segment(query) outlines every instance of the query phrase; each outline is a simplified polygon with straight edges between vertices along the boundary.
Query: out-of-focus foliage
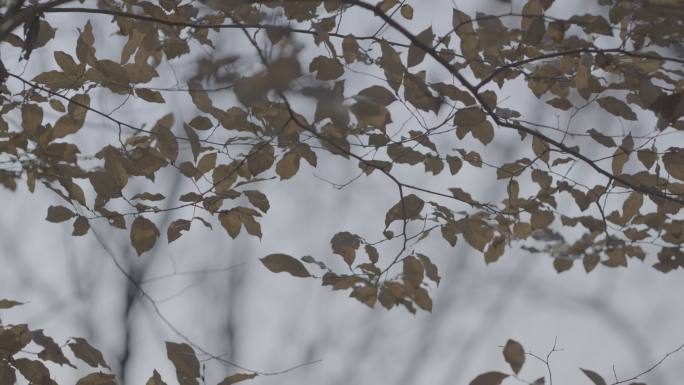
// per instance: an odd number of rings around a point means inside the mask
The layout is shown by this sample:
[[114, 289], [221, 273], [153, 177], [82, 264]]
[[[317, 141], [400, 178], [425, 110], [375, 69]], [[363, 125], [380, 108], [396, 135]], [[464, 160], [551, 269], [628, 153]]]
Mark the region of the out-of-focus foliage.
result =
[[[44, 334], [42, 330], [30, 330], [27, 324], [13, 325], [4, 325], [0, 320], [0, 385], [13, 385], [17, 380], [17, 373], [34, 385], [58, 385], [50, 376], [49, 365], [66, 365], [72, 368], [78, 368], [69, 359], [62, 348], [68, 344], [72, 356], [88, 366], [99, 371], [88, 374], [77, 381], [76, 385], [116, 385], [116, 378], [105, 361], [101, 352], [92, 346], [83, 338], [72, 337], [63, 345], [59, 345], [50, 337]], [[550, 379], [552, 374], [549, 360], [551, 355], [558, 350], [555, 344], [549, 353], [544, 357], [525, 350], [521, 344], [514, 340], [508, 340], [503, 348], [503, 357], [510, 367], [510, 372], [491, 371], [480, 374], [471, 381], [469, 385], [499, 385], [508, 379], [532, 385], [545, 385], [545, 375], [533, 381], [528, 380], [520, 373], [528, 356], [545, 364]], [[166, 342], [167, 356], [176, 370], [177, 379], [180, 385], [198, 385], [205, 382], [200, 362], [192, 346], [186, 343]], [[228, 385], [255, 378], [260, 373], [236, 373], [225, 378], [217, 385]], [[580, 369], [595, 385], [605, 385], [609, 383], [599, 374], [589, 369]], [[629, 379], [623, 380], [615, 379], [614, 385], [628, 382], [632, 385], [647, 385], [642, 382], [631, 382], [656, 368], [662, 361]], [[146, 385], [161, 385], [165, 384], [157, 370], [153, 370]], [[8, 309], [21, 304], [15, 301], [1, 299], [0, 309]], [[668, 353], [665, 357], [684, 348], [684, 344], [675, 351]]]
[[[335, 157], [359, 167], [359, 178], [378, 173], [397, 189], [394, 197], [384, 197], [385, 221], [376, 234], [356, 234], [350, 229], [332, 229], [331, 256], [293, 257], [279, 252], [260, 259], [268, 270], [315, 279], [372, 307], [432, 310], [431, 292], [441, 281], [437, 266], [419, 249], [422, 239], [441, 236], [450, 247], [464, 241], [492, 264], [512, 247], [551, 256], [558, 273], [580, 262], [588, 273], [598, 266], [625, 267], [632, 258], [644, 260], [649, 254], [655, 268], [666, 273], [684, 266], [682, 208], [684, 204], [684, 150], [675, 139], [684, 128], [684, 54], [684, 3], [679, 0], [599, 0], [600, 13], [557, 16], [554, 0], [531, 0], [507, 13], [469, 15], [445, 2], [437, 15], [450, 18], [452, 27], [442, 30], [413, 21], [421, 4], [387, 0], [376, 3], [353, 0], [206, 0], [16, 1], [5, 5], [0, 27], [3, 45], [0, 130], [0, 184], [13, 191], [23, 182], [32, 193], [39, 185], [55, 192], [65, 203], [48, 208], [47, 221], [70, 223], [74, 236], [84, 236], [96, 220], [128, 233], [131, 245], [142, 259], [163, 238], [172, 243], [193, 227], [222, 228], [231, 239], [245, 234], [259, 239], [270, 230], [259, 223], [272, 207], [262, 185], [284, 183], [304, 169], [316, 168], [323, 157]], [[567, 118], [567, 125], [540, 124], [522, 114], [522, 102], [500, 97], [506, 86], [537, 97], [537, 106]], [[168, 172], [179, 173], [195, 187], [176, 198], [131, 188], [134, 182], [168, 177]], [[95, 104], [97, 95], [150, 106], [148, 123], [137, 126]], [[169, 355], [183, 384], [197, 384], [197, 364], [190, 346], [169, 344]], [[459, 176], [467, 170], [497, 182], [508, 192], [501, 201], [486, 201], [471, 194], [473, 181]], [[593, 107], [625, 127], [619, 135], [604, 128], [571, 125], [574, 116]], [[116, 128], [96, 151], [85, 151], [80, 140], [101, 135], [89, 132], [90, 120], [106, 119]], [[30, 63], [39, 51], [50, 59], [47, 72], [28, 74], [4, 58], [13, 50]], [[410, 184], [398, 171], [414, 169], [438, 179], [448, 175], [451, 187], [441, 190]], [[383, 22], [383, 28], [373, 35], [357, 35], [340, 24], [345, 16]], [[188, 60], [197, 68], [171, 88], [158, 87], [159, 81], [174, 78], [162, 65]], [[519, 141], [528, 154], [502, 163], [492, 149], [499, 142]], [[168, 97], [185, 98], [196, 112], [188, 119], [165, 108]], [[62, 33], [50, 21], [62, 13], [81, 21], [76, 34]], [[515, 374], [522, 365], [521, 346], [513, 344], [503, 351]], [[124, 42], [120, 50], [96, 39], [94, 25]], [[204, 57], [228, 41], [250, 48]], [[168, 227], [160, 229], [155, 217], [163, 211], [176, 215]], [[473, 381], [478, 384], [500, 383], [504, 375], [489, 373]], [[32, 367], [30, 376], [43, 373], [42, 364], [9, 362], [18, 369]], [[110, 375], [96, 374], [83, 384], [106, 384]], [[642, 118], [657, 118], [656, 127], [645, 129], [637, 122]], [[45, 358], [67, 360], [58, 351], [46, 348]], [[396, 118], [402, 113], [415, 117], [408, 128]], [[104, 363], [90, 352], [88, 362]], [[224, 385], [249, 378], [238, 375]], [[444, 136], [457, 144], [445, 148]], [[149, 383], [162, 383], [157, 373]], [[601, 154], [590, 152], [598, 143]]]
[[[117, 385], [116, 378], [100, 351], [92, 346], [83, 338], [72, 337], [64, 345], [59, 345], [50, 337], [44, 334], [42, 330], [30, 330], [27, 324], [13, 325], [4, 325], [0, 320], [0, 385], [11, 385], [16, 383], [18, 373], [32, 384], [39, 385], [58, 385], [51, 377], [48, 365], [66, 365], [78, 369], [69, 359], [62, 348], [68, 344], [72, 356], [79, 360], [78, 365], [83, 367], [82, 363], [99, 371], [88, 374], [77, 381], [75, 385]], [[200, 364], [192, 347], [185, 343], [166, 342], [168, 358], [176, 369], [178, 381], [182, 385], [199, 385], [200, 374]], [[256, 377], [258, 373], [238, 373], [225, 378], [219, 385], [227, 385]], [[146, 385], [160, 385], [165, 384], [158, 372], [154, 370]], [[8, 309], [22, 304], [18, 302], [2, 299], [0, 303], [0, 309]]]

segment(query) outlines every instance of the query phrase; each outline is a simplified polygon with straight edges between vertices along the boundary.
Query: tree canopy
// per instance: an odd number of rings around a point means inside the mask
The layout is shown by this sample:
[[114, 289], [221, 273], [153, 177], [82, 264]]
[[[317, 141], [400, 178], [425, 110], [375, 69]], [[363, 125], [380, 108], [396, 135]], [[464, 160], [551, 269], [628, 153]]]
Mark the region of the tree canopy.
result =
[[[74, 237], [87, 235], [96, 221], [129, 234], [130, 245], [141, 259], [160, 242], [172, 243], [197, 226], [234, 239], [242, 234], [260, 239], [270, 229], [260, 226], [272, 205], [262, 186], [306, 177], [323, 163], [352, 167], [357, 176], [332, 186], [341, 189], [369, 178], [381, 178], [394, 187], [396, 195], [368, 197], [384, 209], [384, 223], [374, 234], [359, 234], [352, 228], [331, 229], [332, 239], [311, 239], [331, 244], [331, 255], [303, 256], [280, 253], [258, 256], [267, 270], [315, 280], [370, 307], [403, 308], [411, 312], [432, 310], [431, 292], [441, 283], [439, 268], [420, 247], [425, 238], [442, 238], [446, 249], [464, 241], [492, 264], [513, 247], [548, 258], [556, 270], [626, 267], [632, 259], [645, 261], [665, 274], [684, 266], [684, 150], [679, 139], [684, 126], [684, 2], [677, 0], [599, 0], [586, 14], [564, 15], [562, 2], [535, 0], [504, 5], [508, 12], [468, 14], [443, 1], [432, 17], [443, 19], [430, 25], [413, 20], [422, 4], [410, 1], [306, 0], [168, 0], [30, 1], [7, 1], [0, 23], [1, 58], [0, 183], [10, 191], [25, 183], [29, 191], [47, 187], [64, 201], [47, 209], [47, 221], [72, 225]], [[61, 365], [72, 365], [53, 340], [22, 325], [3, 325], [0, 338], [12, 347], [0, 356], [0, 383], [15, 384], [15, 369], [34, 384], [52, 383], [42, 361], [13, 357], [32, 341], [45, 349], [37, 357]], [[167, 350], [182, 385], [198, 384], [200, 371], [193, 344], [167, 342]], [[527, 354], [519, 343], [510, 339], [502, 351], [513, 373], [488, 372], [473, 380], [472, 385], [498, 384], [519, 372]], [[74, 355], [93, 367], [108, 368], [100, 353], [81, 338], [68, 343]], [[163, 196], [155, 186], [172, 177], [184, 177], [193, 187], [174, 196]], [[473, 196], [478, 180], [495, 180], [505, 194], [500, 198]], [[78, 381], [78, 385], [114, 384], [114, 375], [100, 371]], [[146, 123], [139, 125], [116, 111], [131, 104], [140, 106]], [[372, 36], [355, 34], [357, 24], [377, 20], [382, 24]], [[261, 372], [245, 370], [220, 382], [226, 385], [256, 377]], [[520, 157], [500, 152], [500, 144], [515, 142], [525, 149]], [[594, 125], [586, 116], [591, 112], [610, 116], [610, 125]], [[411, 183], [414, 173], [431, 176], [429, 185]], [[607, 383], [597, 372], [583, 371], [597, 385]], [[45, 56], [42, 71], [26, 64]], [[163, 229], [157, 218], [163, 214], [174, 218]], [[147, 385], [164, 383], [156, 370]], [[538, 110], [549, 111], [556, 120], [540, 119]], [[104, 128], [92, 127], [93, 118], [109, 122]], [[66, 17], [73, 28], [55, 28]], [[182, 102], [183, 114], [169, 100]], [[5, 300], [0, 309], [18, 304]], [[544, 384], [544, 376], [530, 384]]]

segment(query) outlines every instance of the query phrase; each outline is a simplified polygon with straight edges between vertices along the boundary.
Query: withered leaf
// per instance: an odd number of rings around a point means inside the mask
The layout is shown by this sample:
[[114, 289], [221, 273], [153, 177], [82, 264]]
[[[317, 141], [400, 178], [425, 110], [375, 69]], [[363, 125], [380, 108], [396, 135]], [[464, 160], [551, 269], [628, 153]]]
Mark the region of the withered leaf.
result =
[[200, 365], [194, 351], [191, 346], [185, 343], [177, 343], [166, 341], [167, 356], [174, 366], [176, 370], [177, 379], [181, 385], [198, 385], [197, 377], [200, 377]]
[[153, 373], [146, 383], [146, 385], [167, 385], [162, 379], [160, 374], [155, 370], [153, 370]]
[[90, 96], [87, 94], [78, 94], [71, 97], [67, 107], [67, 113], [57, 120], [53, 128], [53, 138], [60, 138], [78, 132], [83, 127], [90, 102]]
[[393, 93], [381, 86], [375, 85], [364, 89], [358, 92], [354, 97], [359, 100], [363, 100], [372, 103], [384, 106], [388, 106], [397, 99], [396, 98]]
[[519, 373], [525, 361], [525, 353], [524, 349], [520, 343], [514, 340], [509, 339], [504, 346], [503, 353], [505, 361], [510, 365], [512, 370], [517, 374]]
[[130, 237], [131, 243], [139, 256], [145, 252], [151, 250], [155, 244], [157, 239], [160, 235], [159, 231], [154, 223], [145, 217], [139, 216], [134, 219], [131, 226]]
[[608, 96], [597, 99], [598, 104], [604, 109], [614, 115], [629, 120], [637, 120], [637, 116], [626, 103], [612, 96]]
[[603, 134], [600, 132], [592, 128], [588, 132], [590, 135], [592, 139], [606, 147], [607, 147], [611, 148], [616, 146], [616, 144], [612, 138]]
[[198, 116], [194, 118], [189, 122], [189, 125], [198, 130], [204, 131], [210, 129], [214, 126], [213, 125], [210, 119], [206, 117], [202, 116]]
[[424, 201], [415, 195], [411, 194], [404, 197], [389, 210], [386, 214], [385, 223], [386, 227], [390, 225], [393, 221], [400, 220], [409, 220], [418, 218], [424, 206]]
[[81, 236], [87, 234], [90, 228], [90, 225], [88, 219], [82, 216], [78, 216], [76, 220], [74, 221], [72, 235], [75, 236]]
[[165, 100], [159, 91], [147, 89], [148, 88], [136, 88], [135, 91], [136, 95], [146, 101], [154, 103], [165, 103]]
[[177, 239], [181, 236], [183, 231], [188, 231], [191, 225], [191, 221], [182, 219], [178, 219], [170, 223], [167, 230], [167, 235], [168, 243], [170, 243]]
[[344, 59], [347, 64], [353, 63], [359, 56], [359, 47], [355, 37], [351, 35], [346, 35], [342, 41], [343, 55]]
[[417, 254], [424, 268], [425, 274], [427, 277], [438, 285], [440, 284], [441, 278], [438, 273], [438, 269], [436, 265], [425, 255], [421, 254]]
[[400, 11], [401, 15], [408, 20], [409, 20], [413, 19], [413, 15], [414, 11], [412, 6], [408, 4], [405, 4], [401, 6]]
[[271, 271], [275, 273], [286, 272], [296, 277], [309, 277], [310, 274], [302, 263], [298, 260], [286, 254], [271, 254], [260, 259], [263, 264]]
[[174, 123], [174, 118], [172, 114], [167, 114], [159, 120], [151, 130], [155, 135], [157, 143], [157, 147], [162, 154], [171, 162], [175, 161], [178, 156], [179, 150], [178, 142], [175, 136], [172, 132], [171, 129]]
[[673, 177], [680, 180], [684, 180], [684, 152], [678, 149], [675, 151], [670, 151], [663, 155], [662, 158], [663, 164], [667, 172]]
[[494, 234], [492, 229], [480, 220], [475, 218], [468, 218], [459, 222], [459, 224], [462, 228], [463, 235], [466, 241], [474, 248], [483, 252], [486, 245], [492, 238]]
[[290, 151], [285, 154], [276, 164], [276, 173], [282, 180], [289, 179], [294, 176], [298, 172], [300, 164], [300, 155], [294, 151]]
[[606, 385], [606, 381], [597, 373], [591, 370], [579, 368], [595, 385]]
[[228, 233], [232, 238], [236, 238], [239, 234], [242, 224], [241, 217], [237, 211], [233, 210], [229, 210], [219, 214], [219, 220]]
[[[408, 54], [407, 67], [412, 67], [421, 63], [426, 55], [426, 51], [423, 49], [412, 43], [409, 47]], [[430, 48], [431, 48], [432, 42], [434, 38], [434, 34], [431, 26], [430, 26], [415, 36], [421, 43]], [[413, 13], [411, 9], [411, 17]], [[402, 6], [402, 11], [404, 9]]]
[[344, 68], [341, 63], [337, 59], [333, 59], [322, 56], [318, 56], [312, 60], [308, 69], [312, 72], [317, 72], [316, 79], [325, 80], [333, 80], [338, 78], [344, 74]]
[[85, 362], [92, 367], [98, 367], [98, 365], [106, 368], [111, 369], [107, 364], [104, 359], [102, 353], [91, 345], [83, 338], [72, 337], [73, 342], [70, 342], [68, 345], [76, 357], [80, 359]]
[[548, 100], [546, 103], [554, 107], [562, 110], [566, 110], [566, 111], [573, 107], [573, 105], [568, 99], [564, 98], [553, 98], [555, 99]]
[[76, 385], [117, 385], [114, 374], [109, 374], [98, 372], [100, 373], [92, 373], [82, 378], [77, 381]]
[[273, 147], [269, 144], [263, 144], [261, 145], [256, 145], [248, 156], [247, 165], [249, 170], [251, 174], [255, 176], [269, 169], [273, 164], [275, 160], [275, 152]]
[[28, 358], [18, 358], [13, 361], [13, 366], [18, 369], [22, 376], [32, 383], [38, 384], [55, 385], [54, 381], [50, 377], [49, 369], [40, 361], [27, 359]]
[[216, 164], [217, 157], [217, 153], [209, 153], [204, 155], [197, 163], [196, 169], [199, 176], [203, 175], [214, 168]]
[[140, 193], [133, 196], [131, 199], [135, 200], [136, 199], [154, 201], [160, 201], [166, 198], [165, 197], [165, 196], [159, 193], [155, 193], [143, 192], [145, 193]]
[[505, 250], [506, 243], [506, 239], [503, 237], [496, 237], [492, 242], [489, 247], [484, 254], [486, 264], [494, 262], [500, 258], [503, 254]]
[[217, 385], [228, 385], [235, 384], [235, 383], [247, 380], [252, 379], [258, 376], [258, 374], [256, 373], [247, 373], [249, 374], [241, 373], [237, 373], [226, 378]]
[[404, 73], [406, 71], [397, 52], [386, 42], [382, 40], [381, 45], [382, 56], [380, 64], [383, 69], [389, 85], [393, 89], [397, 91], [401, 85]]
[[504, 373], [492, 371], [493, 372], [487, 372], [479, 375], [468, 384], [470, 385], [500, 385], [509, 375]]
[[62, 206], [49, 206], [46, 220], [55, 223], [63, 222], [72, 218], [77, 215], [67, 208]]
[[251, 204], [260, 209], [264, 213], [269, 210], [270, 206], [268, 199], [265, 194], [259, 191], [255, 190], [247, 190], [242, 192], [247, 198]]
[[4, 299], [0, 299], [0, 309], [8, 309], [16, 306], [23, 305], [23, 303], [12, 300]]
[[411, 255], [404, 258], [403, 263], [403, 279], [406, 284], [414, 288], [418, 288], [422, 282], [424, 277], [424, 268], [421, 262], [415, 257], [415, 256]]
[[335, 234], [331, 240], [331, 245], [334, 253], [342, 256], [345, 262], [350, 266], [351, 266], [355, 259], [356, 255], [356, 251], [360, 247], [361, 241], [360, 237], [354, 234], [347, 232], [340, 232]]
[[570, 269], [571, 269], [574, 263], [572, 259], [559, 257], [558, 258], [554, 258], [553, 265], [557, 273], [561, 273]]
[[417, 287], [414, 292], [414, 298], [415, 304], [422, 309], [431, 312], [433, 307], [433, 302], [429, 295], [428, 291], [422, 287]]
[[13, 385], [16, 381], [16, 373], [15, 369], [8, 364], [4, 362], [0, 362], [0, 383]]

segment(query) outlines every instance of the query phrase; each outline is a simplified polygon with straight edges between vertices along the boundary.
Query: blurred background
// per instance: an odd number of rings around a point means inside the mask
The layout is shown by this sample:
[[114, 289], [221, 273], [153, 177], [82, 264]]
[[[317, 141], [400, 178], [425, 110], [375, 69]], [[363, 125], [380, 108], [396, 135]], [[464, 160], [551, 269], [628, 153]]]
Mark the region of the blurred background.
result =
[[[73, 336], [85, 338], [100, 349], [123, 385], [144, 384], [155, 367], [169, 385], [176, 382], [174, 370], [166, 356], [164, 341], [182, 342], [120, 271], [125, 269], [155, 301], [160, 312], [176, 329], [209, 352], [251, 369], [267, 372], [278, 371], [311, 361], [321, 361], [275, 376], [258, 377], [253, 384], [466, 384], [481, 371], [508, 370], [500, 351], [509, 338], [519, 341], [528, 350], [544, 358], [557, 341], [550, 363], [555, 384], [589, 383], [578, 367], [593, 369], [608, 379], [627, 378], [645, 369], [684, 342], [682, 295], [684, 284], [679, 270], [665, 275], [650, 267], [656, 257], [648, 255], [644, 263], [631, 259], [627, 269], [599, 268], [587, 275], [580, 265], [558, 275], [549, 257], [514, 248], [488, 267], [481, 256], [461, 241], [454, 249], [435, 234], [418, 247], [437, 264], [443, 281], [429, 293], [434, 297], [433, 313], [410, 314], [402, 308], [372, 310], [349, 297], [346, 291], [334, 292], [317, 281], [270, 273], [257, 259], [278, 251], [295, 256], [312, 255], [328, 263], [340, 257], [331, 255], [329, 239], [340, 230], [381, 238], [385, 211], [397, 201], [395, 188], [379, 175], [363, 176], [340, 190], [331, 183], [347, 183], [359, 174], [356, 164], [319, 153], [320, 167], [302, 166], [298, 175], [287, 182], [267, 181], [258, 186], [271, 200], [271, 209], [261, 221], [264, 236], [261, 240], [242, 234], [232, 241], [217, 223], [213, 231], [197, 226], [169, 246], [163, 235], [153, 250], [139, 258], [131, 247], [127, 233], [96, 223], [86, 237], [71, 237], [71, 226], [45, 222], [46, 207], [61, 203], [52, 192], [40, 187], [31, 195], [23, 184], [14, 193], [1, 189], [0, 246], [0, 297], [28, 303], [1, 314], [3, 323], [28, 323], [32, 329], [43, 329], [59, 343]], [[46, 18], [59, 32], [48, 48], [36, 50], [28, 63], [17, 63], [17, 56], [3, 55], [4, 62], [29, 74], [51, 69], [53, 49], [73, 50], [78, 30], [89, 17], [94, 25], [99, 55], [118, 57], [123, 40], [113, 35], [108, 16], [49, 14]], [[449, 29], [452, 8], [498, 14], [520, 9], [521, 2], [423, 0], [411, 3], [416, 11], [409, 28], [416, 33], [431, 24], [440, 34]], [[469, 168], [454, 176], [443, 173], [438, 176], [399, 167], [396, 173], [416, 186], [461, 186], [482, 202], [500, 199], [506, 195], [505, 186], [486, 176], [484, 170]], [[133, 124], [151, 123], [171, 110], [188, 119], [195, 115], [185, 93], [164, 94], [168, 103], [155, 109], [103, 93], [92, 104]], [[545, 107], [520, 82], [499, 90], [499, 100], [532, 121], [565, 125], [570, 117]], [[226, 38], [216, 50], [162, 65], [158, 87], [177, 86], [173, 73], [183, 80], [195, 74], [199, 58], [215, 58], [250, 49], [244, 40]], [[633, 127], [624, 128], [612, 116], [590, 107], [573, 117], [572, 127], [596, 127], [617, 132], [651, 132], [656, 124], [652, 115], [644, 113]], [[90, 114], [85, 128], [75, 138], [83, 148], [101, 146], [101, 139], [116, 141], [116, 126]], [[684, 354], [674, 355], [640, 380], [652, 384], [676, 384], [684, 374]], [[516, 159], [529, 150], [529, 144], [516, 140], [496, 140], [481, 154], [497, 164]], [[341, 23], [341, 30], [361, 35], [373, 34], [382, 24], [351, 10]], [[153, 185], [154, 192], [174, 197], [190, 189], [187, 179], [170, 172]], [[593, 1], [557, 2], [549, 13], [561, 16], [598, 10]], [[207, 384], [214, 384], [239, 369], [208, 360], [204, 372]], [[520, 377], [530, 381], [547, 374], [545, 365], [529, 357]], [[80, 364], [80, 371], [50, 367], [60, 384], [70, 384], [89, 370]], [[367, 87], [369, 77], [349, 72], [348, 90]], [[590, 186], [605, 181], [579, 169], [570, 173]], [[391, 112], [396, 126], [412, 116], [400, 106]], [[454, 145], [455, 136], [432, 138], [443, 149]], [[232, 95], [212, 94], [217, 105], [230, 106]], [[175, 216], [160, 214], [153, 218], [162, 230]], [[439, 82], [437, 66], [426, 59], [422, 66]], [[310, 38], [296, 37], [303, 47], [312, 45]], [[475, 142], [469, 137], [458, 145], [463, 149]], [[301, 111], [313, 110], [301, 100]], [[383, 29], [384, 36], [401, 38]], [[601, 150], [587, 146], [582, 151]]]

